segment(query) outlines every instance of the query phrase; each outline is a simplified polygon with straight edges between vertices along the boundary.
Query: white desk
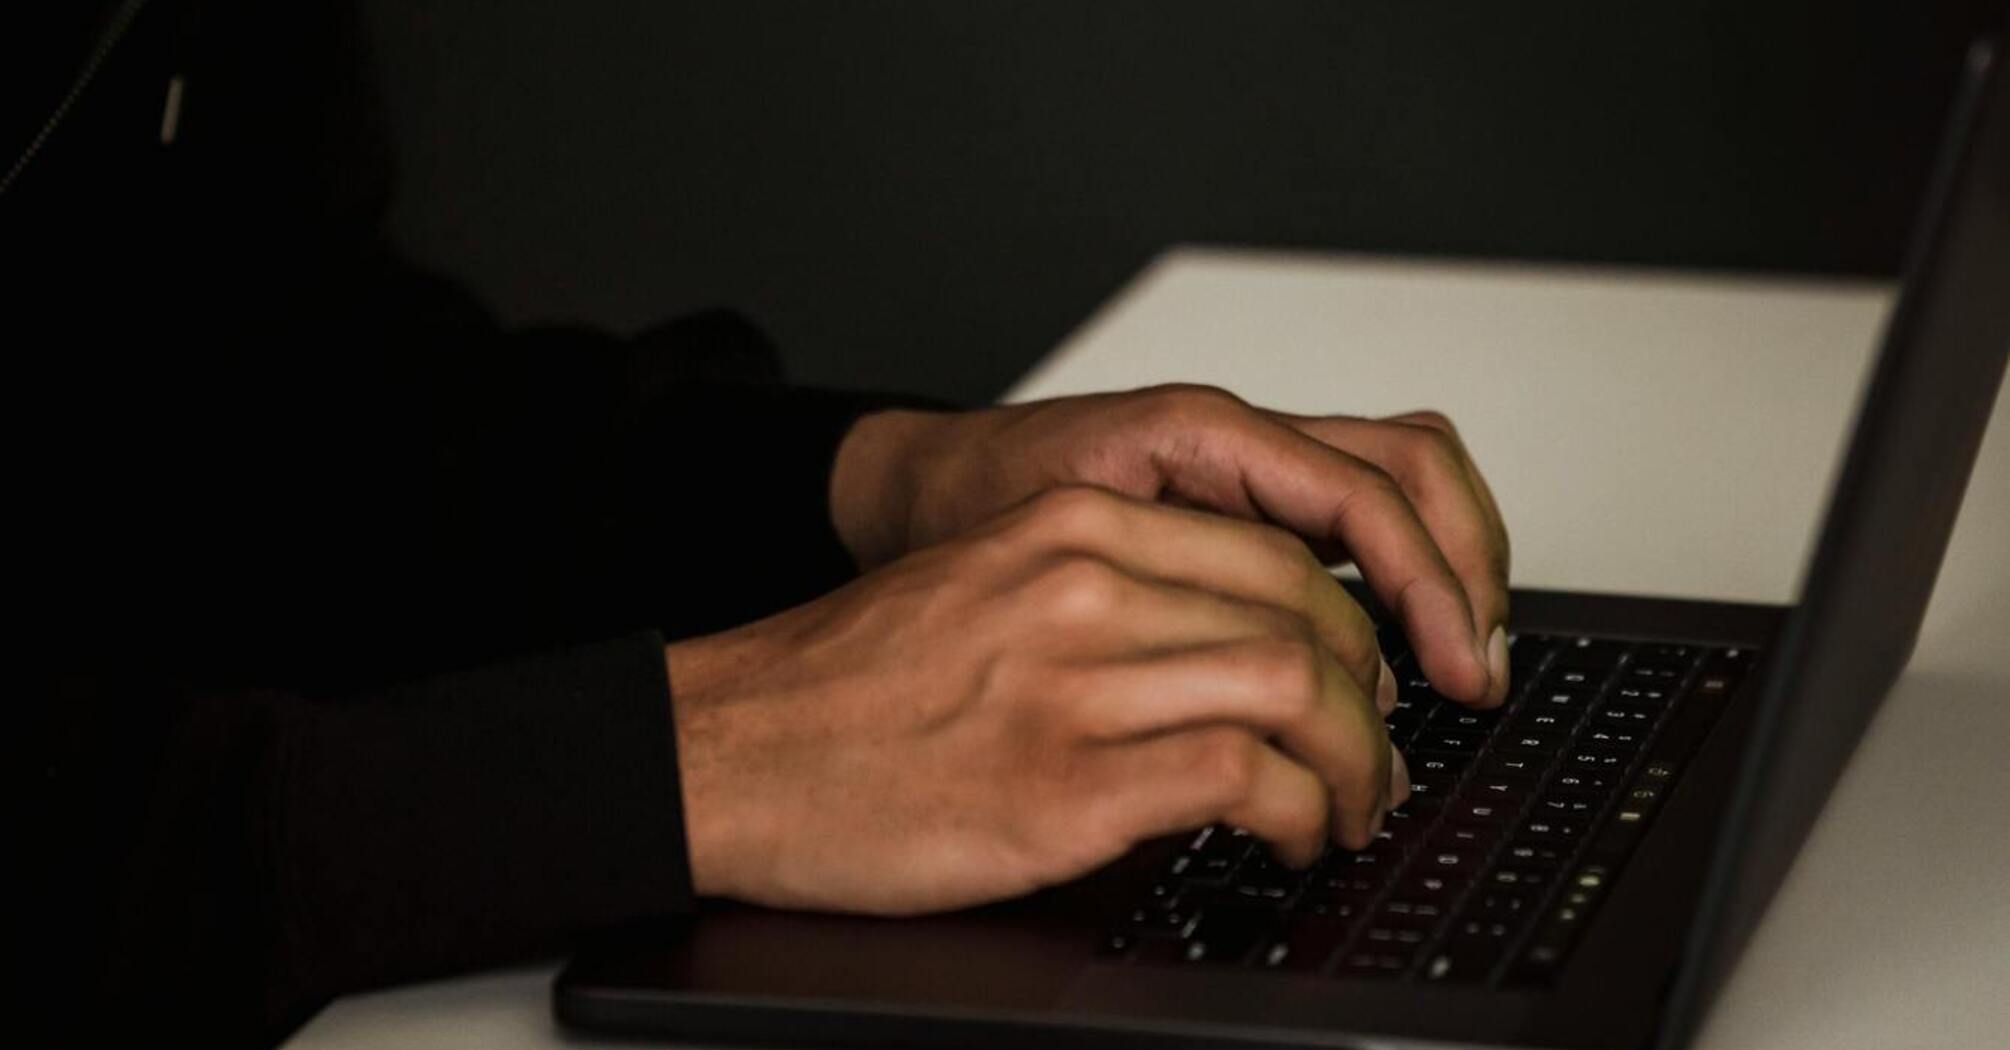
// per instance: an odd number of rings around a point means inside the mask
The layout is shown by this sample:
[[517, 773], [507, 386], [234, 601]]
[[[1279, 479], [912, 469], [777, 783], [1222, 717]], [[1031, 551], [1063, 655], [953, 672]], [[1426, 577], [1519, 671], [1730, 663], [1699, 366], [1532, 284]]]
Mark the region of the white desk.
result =
[[[1384, 414], [1429, 405], [1453, 415], [1491, 479], [1515, 537], [1517, 584], [1772, 601], [1791, 598], [1869, 353], [1891, 297], [1883, 285], [1709, 279], [1655, 272], [1396, 263], [1377, 259], [1181, 250], [1164, 256], [1013, 391], [1014, 400], [1178, 380], [1217, 383], [1260, 403], [1298, 411]], [[2000, 401], [1914, 661], [1860, 748], [1702, 1036], [1704, 1048], [1942, 1047], [2003, 1045], [2010, 1022], [2010, 584], [2010, 395]], [[297, 1047], [544, 1047], [574, 1043], [553, 1028], [547, 1001], [554, 964], [359, 997], [336, 1003], [296, 1038]]]

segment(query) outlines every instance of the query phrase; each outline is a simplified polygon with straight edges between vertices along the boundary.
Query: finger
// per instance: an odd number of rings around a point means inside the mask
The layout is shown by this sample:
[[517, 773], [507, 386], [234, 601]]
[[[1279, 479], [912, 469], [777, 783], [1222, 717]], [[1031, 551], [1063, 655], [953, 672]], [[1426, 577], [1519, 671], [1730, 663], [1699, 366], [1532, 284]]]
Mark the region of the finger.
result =
[[1509, 536], [1497, 502], [1489, 484], [1457, 430], [1448, 417], [1435, 411], [1420, 410], [1387, 417], [1387, 421], [1423, 426], [1439, 430], [1452, 439], [1452, 443], [1468, 472], [1475, 489], [1484, 504], [1490, 520], [1497, 531], [1503, 562], [1509, 561]]
[[1380, 655], [1373, 622], [1300, 539], [1276, 527], [1131, 498], [1099, 489], [1080, 487], [1052, 491], [1037, 501], [1015, 528], [1036, 531], [1041, 542], [1051, 546], [1092, 552], [1135, 574], [1280, 608], [1303, 617], [1351, 676], [1365, 690], [1393, 708], [1396, 681]]
[[1508, 534], [1492, 494], [1472, 457], [1447, 418], [1435, 412], [1415, 412], [1380, 420], [1339, 417], [1307, 417], [1276, 414], [1279, 419], [1303, 433], [1372, 462], [1398, 480], [1460, 578], [1465, 581], [1483, 635], [1506, 621], [1509, 554]]
[[[1361, 457], [1381, 468], [1398, 482], [1464, 588], [1474, 616], [1476, 637], [1486, 640], [1495, 700], [1506, 686], [1505, 666], [1495, 666], [1495, 648], [1504, 650], [1505, 634], [1495, 643], [1495, 632], [1504, 632], [1508, 609], [1508, 554], [1505, 528], [1468, 455], [1449, 428], [1425, 423], [1372, 421], [1359, 419], [1279, 416], [1282, 421], [1308, 436]], [[1442, 419], [1434, 416], [1411, 416], [1415, 419]]]
[[1245, 406], [1238, 410], [1223, 408], [1179, 424], [1186, 430], [1157, 439], [1166, 451], [1157, 464], [1168, 492], [1183, 499], [1229, 513], [1258, 514], [1310, 540], [1341, 543], [1349, 551], [1380, 600], [1401, 621], [1428, 677], [1439, 691], [1458, 700], [1478, 703], [1495, 694], [1484, 638], [1478, 635], [1465, 588], [1394, 479], [1379, 468]]
[[[1162, 735], [1131, 743], [1103, 746], [1098, 755], [1098, 803], [1114, 825], [1126, 829], [1131, 843], [1220, 821], [1243, 828], [1269, 844], [1279, 860], [1302, 868], [1317, 859], [1328, 841], [1330, 806], [1325, 787], [1313, 772], [1245, 730], [1216, 725], [1192, 731]], [[1371, 832], [1349, 843], [1350, 848], [1366, 848]]]
[[1358, 841], [1390, 805], [1392, 752], [1383, 721], [1369, 702], [1318, 646], [1270, 637], [1161, 654], [1087, 669], [1076, 681], [1072, 711], [1090, 740], [1111, 742], [1218, 724], [1234, 724], [1273, 741], [1327, 784], [1336, 829]]

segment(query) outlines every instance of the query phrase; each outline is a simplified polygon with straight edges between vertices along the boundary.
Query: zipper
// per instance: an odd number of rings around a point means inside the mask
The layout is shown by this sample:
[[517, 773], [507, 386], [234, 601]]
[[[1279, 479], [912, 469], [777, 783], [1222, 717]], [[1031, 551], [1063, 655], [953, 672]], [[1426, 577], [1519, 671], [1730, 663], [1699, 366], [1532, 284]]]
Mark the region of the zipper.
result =
[[[4, 195], [41, 150], [47, 141], [62, 124], [75, 104], [96, 77], [104, 61], [126, 35], [135, 20], [150, 0], [124, 0], [100, 35], [91, 53], [66, 94], [15, 162], [0, 179], [0, 195]], [[177, 122], [181, 92], [178, 87], [171, 87], [171, 103]], [[164, 115], [163, 130], [165, 139], [169, 130], [168, 121]]]

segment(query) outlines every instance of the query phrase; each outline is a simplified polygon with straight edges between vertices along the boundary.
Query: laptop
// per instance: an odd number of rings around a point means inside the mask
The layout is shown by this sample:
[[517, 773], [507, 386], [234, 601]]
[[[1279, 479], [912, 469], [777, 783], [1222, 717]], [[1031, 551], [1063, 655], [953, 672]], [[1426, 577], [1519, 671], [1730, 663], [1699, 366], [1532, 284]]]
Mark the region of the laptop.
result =
[[1088, 878], [1026, 898], [943, 916], [897, 920], [782, 912], [722, 903], [670, 924], [628, 930], [586, 948], [555, 981], [557, 1018], [575, 1029], [686, 1041], [925, 1047], [1679, 1047], [1688, 1043], [1779, 884], [1858, 739], [1909, 658], [2010, 351], [2010, 85], [1988, 43], [1975, 46], [1907, 263], [1904, 285], [1867, 387], [1798, 603], [1788, 607], [1536, 591], [1513, 594], [1513, 698], [1498, 711], [1472, 711], [1436, 697], [1393, 630], [1382, 641], [1404, 687], [1387, 727], [1413, 770], [1414, 792], [1365, 851], [1331, 850], [1306, 872], [1279, 865], [1245, 833], [1221, 825], [1146, 844]]

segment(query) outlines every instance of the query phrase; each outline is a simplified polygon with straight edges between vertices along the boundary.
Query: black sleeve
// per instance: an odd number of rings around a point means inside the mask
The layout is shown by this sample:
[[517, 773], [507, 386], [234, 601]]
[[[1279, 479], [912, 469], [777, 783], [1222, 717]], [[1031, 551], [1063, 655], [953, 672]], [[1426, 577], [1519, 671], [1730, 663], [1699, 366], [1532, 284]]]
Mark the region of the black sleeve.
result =
[[564, 329], [506, 333], [467, 294], [406, 267], [368, 229], [384, 194], [379, 163], [330, 84], [355, 76], [341, 4], [263, 5], [206, 3], [181, 141], [159, 148], [160, 88], [178, 65], [176, 4], [151, 4], [43, 156], [0, 202], [0, 256], [14, 264], [8, 453], [19, 571], [9, 586], [33, 622], [19, 635], [35, 762], [21, 766], [30, 819], [26, 937], [16, 957], [43, 977], [29, 986], [43, 1045], [91, 1044], [119, 1029], [148, 1043], [266, 1045], [334, 994], [558, 949], [594, 927], [674, 912], [690, 903], [662, 642], [806, 600], [852, 573], [828, 518], [829, 467], [852, 420], [888, 399], [786, 388], [759, 333], [729, 314], [706, 314], [628, 338]]
[[645, 632], [340, 697], [271, 689], [195, 690], [114, 677], [54, 682], [42, 790], [47, 840], [28, 846], [60, 850], [70, 862], [32, 886], [41, 936], [29, 941], [35, 967], [57, 979], [40, 1005], [51, 1032], [73, 1045], [115, 1035], [196, 1039], [204, 1045], [262, 1045], [277, 1039], [331, 995], [559, 950], [586, 931], [688, 908], [690, 895], [661, 639]]

